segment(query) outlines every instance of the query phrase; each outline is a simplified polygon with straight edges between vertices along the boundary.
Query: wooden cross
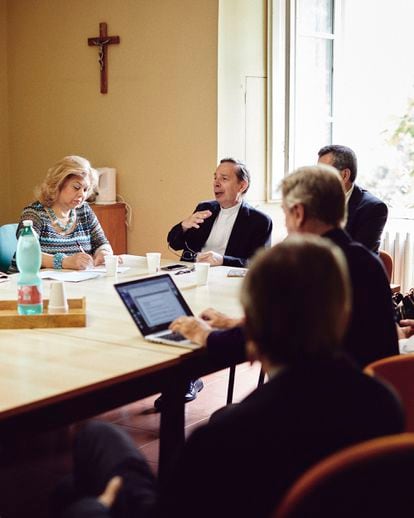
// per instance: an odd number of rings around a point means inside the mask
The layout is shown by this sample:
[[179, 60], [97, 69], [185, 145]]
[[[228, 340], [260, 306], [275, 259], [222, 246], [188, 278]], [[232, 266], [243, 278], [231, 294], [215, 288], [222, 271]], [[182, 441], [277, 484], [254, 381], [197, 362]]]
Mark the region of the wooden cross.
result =
[[106, 94], [108, 90], [107, 83], [107, 46], [111, 44], [120, 44], [120, 36], [107, 36], [107, 24], [103, 22], [99, 24], [100, 32], [100, 37], [88, 38], [88, 46], [98, 46], [99, 48], [100, 81], [100, 93]]

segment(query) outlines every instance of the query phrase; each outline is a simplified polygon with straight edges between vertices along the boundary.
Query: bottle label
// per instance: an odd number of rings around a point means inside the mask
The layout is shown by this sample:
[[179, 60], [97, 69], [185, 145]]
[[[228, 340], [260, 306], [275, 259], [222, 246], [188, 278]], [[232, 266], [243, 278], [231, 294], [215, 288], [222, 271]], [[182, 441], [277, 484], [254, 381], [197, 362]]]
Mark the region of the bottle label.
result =
[[18, 286], [18, 304], [23, 305], [29, 305], [38, 304], [42, 303], [42, 295], [41, 291], [38, 286], [34, 285], [27, 285], [23, 286]]

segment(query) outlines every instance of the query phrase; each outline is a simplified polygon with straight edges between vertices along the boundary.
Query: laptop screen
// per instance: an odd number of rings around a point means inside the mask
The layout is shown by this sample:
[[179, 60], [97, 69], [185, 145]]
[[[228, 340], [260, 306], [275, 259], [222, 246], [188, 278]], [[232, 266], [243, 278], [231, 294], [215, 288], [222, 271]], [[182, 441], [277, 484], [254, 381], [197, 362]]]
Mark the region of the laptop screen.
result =
[[115, 284], [114, 286], [141, 332], [144, 336], [168, 329], [169, 324], [175, 319], [182, 315], [192, 316], [191, 311], [171, 277], [167, 274]]

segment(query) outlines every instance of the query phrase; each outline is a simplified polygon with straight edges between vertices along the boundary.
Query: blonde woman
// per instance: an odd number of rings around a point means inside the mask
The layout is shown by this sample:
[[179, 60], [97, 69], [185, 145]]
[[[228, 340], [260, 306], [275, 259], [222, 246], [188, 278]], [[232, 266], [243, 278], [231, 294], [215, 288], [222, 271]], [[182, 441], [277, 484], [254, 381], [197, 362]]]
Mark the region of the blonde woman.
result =
[[[96, 185], [97, 174], [87, 159], [74, 155], [63, 158], [50, 168], [42, 184], [36, 189], [35, 194], [38, 200], [23, 209], [17, 233], [17, 237], [21, 229], [23, 220], [32, 220], [34, 230], [38, 233], [42, 254], [42, 268], [83, 270], [90, 266], [103, 264], [105, 255], [113, 252], [97, 218], [86, 201]], [[11, 273], [18, 270], [14, 256], [10, 269]]]

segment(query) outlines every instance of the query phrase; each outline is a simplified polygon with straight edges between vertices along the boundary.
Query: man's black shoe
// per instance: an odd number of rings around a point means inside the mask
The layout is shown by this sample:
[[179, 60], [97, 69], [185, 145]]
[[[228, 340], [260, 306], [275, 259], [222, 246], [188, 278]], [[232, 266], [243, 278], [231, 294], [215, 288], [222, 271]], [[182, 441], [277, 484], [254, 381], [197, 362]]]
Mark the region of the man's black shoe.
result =
[[[192, 401], [196, 399], [199, 392], [205, 387], [201, 379], [191, 380], [184, 398], [185, 403]], [[163, 403], [162, 394], [154, 402], [154, 407], [159, 411], [160, 411]]]
[[197, 380], [192, 380], [189, 385], [188, 389], [184, 397], [186, 403], [194, 400], [197, 398], [198, 391], [199, 393], [204, 387], [204, 385], [201, 379], [195, 379]]

